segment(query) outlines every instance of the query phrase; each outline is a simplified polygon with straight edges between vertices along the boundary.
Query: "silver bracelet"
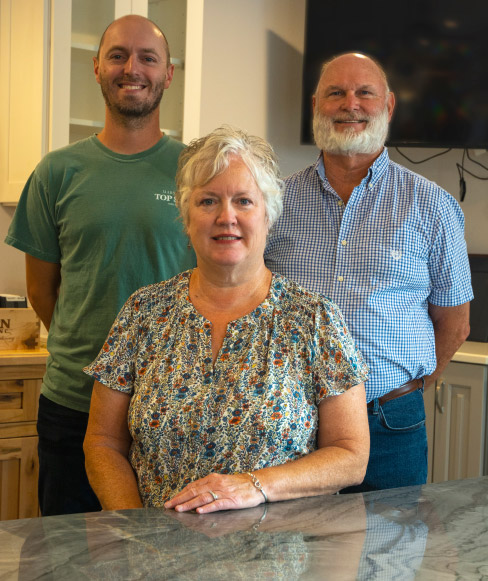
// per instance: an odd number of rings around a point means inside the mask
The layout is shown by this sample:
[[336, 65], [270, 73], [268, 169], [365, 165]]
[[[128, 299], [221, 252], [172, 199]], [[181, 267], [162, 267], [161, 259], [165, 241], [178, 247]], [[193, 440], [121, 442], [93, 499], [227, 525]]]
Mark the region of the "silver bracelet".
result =
[[250, 476], [252, 480], [253, 485], [261, 492], [264, 498], [265, 502], [265, 503], [269, 503], [268, 498], [262, 486], [262, 485], [258, 479], [253, 473], [247, 472], [246, 474]]
[[262, 523], [265, 520], [267, 513], [268, 508], [265, 502], [265, 505], [263, 513], [259, 521], [252, 526], [253, 531], [257, 531]]

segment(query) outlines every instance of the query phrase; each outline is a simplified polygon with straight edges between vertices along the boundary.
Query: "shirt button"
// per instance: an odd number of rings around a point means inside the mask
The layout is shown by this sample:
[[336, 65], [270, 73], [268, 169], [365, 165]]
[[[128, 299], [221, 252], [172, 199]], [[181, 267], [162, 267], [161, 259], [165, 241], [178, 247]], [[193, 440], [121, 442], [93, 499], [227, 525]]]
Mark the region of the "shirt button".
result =
[[343, 201], [341, 200], [340, 200], [337, 202], [338, 206], [342, 206], [343, 205]]
[[347, 240], [342, 240], [341, 244], [343, 245], [341, 246], [347, 246], [348, 243]]
[[340, 276], [337, 277], [337, 279], [339, 282], [343, 282], [344, 278], [344, 277], [340, 275]]

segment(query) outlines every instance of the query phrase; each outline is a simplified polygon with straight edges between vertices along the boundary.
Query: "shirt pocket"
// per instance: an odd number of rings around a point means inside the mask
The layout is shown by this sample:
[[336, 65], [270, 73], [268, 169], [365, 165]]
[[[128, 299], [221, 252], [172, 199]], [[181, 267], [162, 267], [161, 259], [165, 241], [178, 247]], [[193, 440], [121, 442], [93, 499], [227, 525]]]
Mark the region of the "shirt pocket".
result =
[[374, 290], [388, 289], [393, 290], [408, 290], [412, 291], [429, 289], [430, 279], [428, 267], [428, 246], [424, 234], [420, 231], [411, 227], [404, 227], [392, 232], [385, 231], [382, 236], [373, 241], [372, 256], [370, 275], [370, 283]]

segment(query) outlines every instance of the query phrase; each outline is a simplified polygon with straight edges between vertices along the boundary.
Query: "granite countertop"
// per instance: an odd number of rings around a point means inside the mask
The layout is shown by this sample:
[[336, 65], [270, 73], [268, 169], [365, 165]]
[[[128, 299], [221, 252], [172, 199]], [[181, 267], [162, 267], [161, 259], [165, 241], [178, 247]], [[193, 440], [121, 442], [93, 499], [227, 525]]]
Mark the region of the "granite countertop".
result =
[[78, 579], [107, 580], [141, 579], [216, 580], [242, 579], [331, 580], [357, 579], [366, 581], [475, 579], [488, 579], [488, 477], [361, 494], [324, 496], [262, 505], [252, 509], [215, 513], [210, 515], [180, 514], [162, 509], [140, 509], [0, 522], [0, 580]]
[[481, 342], [465, 341], [453, 356], [452, 361], [477, 364], [488, 365], [488, 342]]

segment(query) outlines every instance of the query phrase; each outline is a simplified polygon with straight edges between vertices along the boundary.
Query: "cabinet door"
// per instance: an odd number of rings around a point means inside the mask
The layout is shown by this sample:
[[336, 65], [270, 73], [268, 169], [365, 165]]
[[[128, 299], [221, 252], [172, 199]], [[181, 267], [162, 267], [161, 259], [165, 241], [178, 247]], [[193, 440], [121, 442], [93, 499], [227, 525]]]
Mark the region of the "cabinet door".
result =
[[175, 66], [174, 75], [170, 88], [164, 92], [160, 110], [160, 127], [167, 134], [181, 140], [183, 131], [185, 81], [186, 73], [184, 69], [185, 57], [187, 13], [187, 2], [180, 0], [154, 0], [149, 3], [147, 16], [159, 26], [165, 33], [170, 47], [171, 61]]
[[29, 175], [47, 149], [48, 131], [47, 107], [49, 86], [45, 76], [48, 60], [47, 48], [49, 36], [49, 0], [0, 0], [0, 75], [3, 85], [0, 95], [0, 202], [6, 204], [15, 204]]
[[38, 516], [37, 484], [38, 478], [37, 437], [21, 437], [0, 439], [0, 520], [6, 520], [20, 518], [28, 518]]
[[59, 148], [97, 132], [104, 126], [104, 103], [99, 86], [95, 81], [92, 58], [96, 55], [100, 37], [108, 24], [116, 17], [131, 10], [131, 0], [123, 2], [112, 0], [52, 0], [51, 52], [52, 56], [51, 71], [51, 133], [49, 146], [50, 150]]
[[38, 516], [38, 497], [37, 492], [38, 466], [36, 422], [39, 394], [45, 367], [42, 363], [32, 365], [0, 365], [0, 520], [34, 517]]
[[480, 365], [452, 362], [447, 367], [436, 384], [433, 466], [433, 481], [437, 482], [482, 476], [484, 469], [484, 460], [486, 432], [486, 404], [487, 367]]

